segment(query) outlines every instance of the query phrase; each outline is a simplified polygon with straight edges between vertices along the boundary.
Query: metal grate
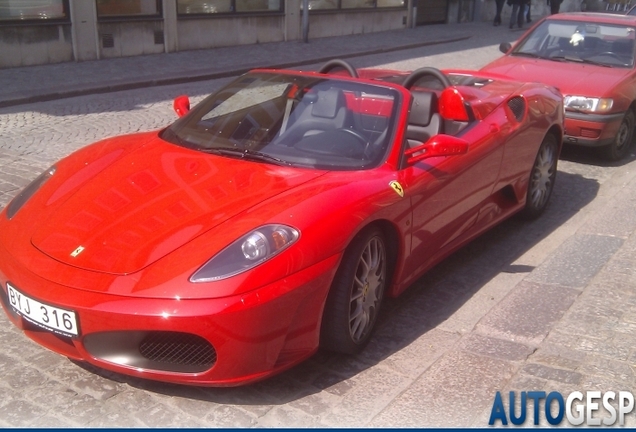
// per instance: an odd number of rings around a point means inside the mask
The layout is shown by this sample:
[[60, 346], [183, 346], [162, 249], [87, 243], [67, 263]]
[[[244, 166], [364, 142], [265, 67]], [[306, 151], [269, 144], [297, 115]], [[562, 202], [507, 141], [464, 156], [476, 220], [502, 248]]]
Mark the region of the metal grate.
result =
[[158, 30], [154, 32], [154, 44], [159, 45], [163, 45], [164, 43], [164, 34], [163, 30]]
[[594, 139], [599, 138], [601, 131], [602, 130], [597, 129], [593, 129], [581, 128], [580, 135], [585, 138], [590, 138]]
[[524, 99], [520, 96], [512, 97], [508, 102], [508, 106], [511, 110], [514, 115], [516, 120], [520, 122], [523, 118], [525, 112], [526, 104]]
[[105, 48], [113, 48], [114, 46], [114, 38], [113, 34], [102, 34], [102, 47]]
[[216, 361], [216, 352], [213, 346], [203, 338], [191, 334], [175, 332], [151, 332], [143, 339], [139, 345], [140, 354], [144, 357], [152, 361], [183, 365], [191, 365], [202, 366], [208, 368], [214, 365]]

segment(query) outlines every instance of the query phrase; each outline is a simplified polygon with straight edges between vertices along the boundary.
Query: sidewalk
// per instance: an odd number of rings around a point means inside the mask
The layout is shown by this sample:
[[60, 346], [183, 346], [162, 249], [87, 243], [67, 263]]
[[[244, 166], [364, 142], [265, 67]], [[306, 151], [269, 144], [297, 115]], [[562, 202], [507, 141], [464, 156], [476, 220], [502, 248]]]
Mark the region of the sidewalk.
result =
[[16, 105], [88, 94], [212, 79], [236, 75], [256, 67], [287, 68], [321, 62], [336, 58], [348, 58], [397, 50], [452, 42], [490, 35], [505, 35], [507, 31], [488, 22], [420, 26], [414, 29], [396, 30], [375, 33], [313, 39], [306, 43], [297, 41], [257, 44], [163, 54], [129, 57], [83, 62], [74, 62], [4, 69], [0, 69], [0, 107]]

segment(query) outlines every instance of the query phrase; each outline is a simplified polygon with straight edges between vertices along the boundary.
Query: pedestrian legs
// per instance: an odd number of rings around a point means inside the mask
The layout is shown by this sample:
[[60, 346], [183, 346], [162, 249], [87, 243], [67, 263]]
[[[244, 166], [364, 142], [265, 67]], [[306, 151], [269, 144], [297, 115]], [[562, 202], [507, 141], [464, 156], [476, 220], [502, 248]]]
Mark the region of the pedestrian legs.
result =
[[505, 0], [495, 0], [496, 4], [496, 14], [494, 18], [494, 23], [492, 25], [497, 26], [501, 24], [501, 15], [503, 8]]
[[510, 19], [509, 28], [512, 29], [517, 21], [519, 13], [519, 10], [523, 11], [523, 10], [522, 6], [520, 9], [520, 4], [516, 3], [515, 2], [512, 6], [512, 11]]

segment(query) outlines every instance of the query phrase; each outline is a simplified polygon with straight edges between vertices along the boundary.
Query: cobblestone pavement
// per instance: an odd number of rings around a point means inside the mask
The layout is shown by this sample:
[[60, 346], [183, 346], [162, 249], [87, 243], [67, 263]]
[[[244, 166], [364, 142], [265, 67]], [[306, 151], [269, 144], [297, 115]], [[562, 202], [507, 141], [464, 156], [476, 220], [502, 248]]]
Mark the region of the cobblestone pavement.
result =
[[[322, 352], [291, 370], [266, 381], [240, 388], [199, 388], [163, 384], [126, 377], [71, 362], [32, 343], [0, 314], [0, 427], [260, 427], [365, 426], [378, 427], [487, 426], [496, 391], [558, 391], [565, 395], [575, 390], [621, 391], [634, 389], [636, 352], [636, 235], [636, 155], [614, 165], [599, 164], [591, 152], [565, 148], [551, 205], [541, 219], [528, 223], [513, 218], [480, 237], [418, 280], [403, 296], [386, 302], [377, 332], [368, 348], [358, 356], [343, 356]], [[174, 119], [170, 101], [178, 94], [189, 93], [195, 101], [222, 84], [227, 78], [151, 87], [0, 108], [0, 207], [53, 161], [86, 144], [108, 136], [163, 127]], [[356, 66], [410, 69], [421, 66], [476, 68], [498, 56], [497, 39], [512, 40], [520, 34], [482, 24], [474, 24], [472, 37], [456, 42], [392, 50], [348, 59]], [[636, 427], [633, 413], [626, 418], [627, 426]], [[34, 77], [47, 71], [30, 71]]]

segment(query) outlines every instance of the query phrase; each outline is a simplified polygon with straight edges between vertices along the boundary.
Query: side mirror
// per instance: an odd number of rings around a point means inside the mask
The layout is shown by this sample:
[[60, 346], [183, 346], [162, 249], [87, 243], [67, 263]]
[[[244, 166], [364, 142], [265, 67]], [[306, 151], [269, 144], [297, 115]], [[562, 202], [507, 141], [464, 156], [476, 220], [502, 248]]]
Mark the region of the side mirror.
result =
[[503, 53], [505, 54], [509, 52], [512, 47], [511, 43], [507, 42], [504, 42], [499, 45], [499, 50]]
[[419, 161], [432, 157], [461, 155], [467, 153], [469, 148], [469, 143], [465, 140], [445, 134], [440, 134], [433, 137], [427, 142], [413, 148], [406, 150], [405, 154], [408, 158], [408, 164], [413, 164]]
[[182, 117], [186, 115], [190, 110], [190, 103], [188, 95], [182, 95], [175, 98], [173, 102], [173, 108], [176, 113], [178, 117]]

